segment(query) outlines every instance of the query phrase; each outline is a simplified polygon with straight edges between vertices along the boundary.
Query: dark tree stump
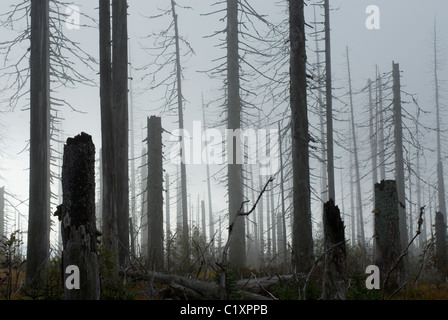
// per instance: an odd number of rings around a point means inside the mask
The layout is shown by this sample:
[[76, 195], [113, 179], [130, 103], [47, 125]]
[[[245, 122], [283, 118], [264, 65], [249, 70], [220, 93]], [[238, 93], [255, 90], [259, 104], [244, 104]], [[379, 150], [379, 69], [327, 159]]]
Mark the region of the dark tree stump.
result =
[[396, 184], [395, 180], [384, 180], [379, 184], [375, 184], [375, 200], [374, 219], [375, 265], [380, 268], [381, 281], [387, 280], [386, 288], [380, 289], [395, 288], [401, 285], [404, 278], [404, 265], [402, 260], [396, 263], [401, 254], [402, 250], [400, 239], [399, 218], [399, 205]]
[[346, 298], [347, 287], [346, 278], [346, 250], [344, 230], [344, 225], [340, 215], [339, 207], [334, 204], [333, 199], [324, 204], [323, 220], [324, 232], [324, 248], [325, 252], [324, 265], [324, 272], [322, 288], [322, 299], [327, 300], [345, 300]]
[[64, 149], [62, 176], [63, 204], [59, 206], [56, 214], [61, 222], [61, 231], [63, 243], [63, 258], [64, 286], [66, 278], [71, 274], [64, 274], [68, 266], [74, 265], [79, 268], [80, 282], [80, 288], [69, 290], [65, 285], [65, 300], [96, 300], [100, 298], [99, 269], [97, 251], [97, 231], [95, 221], [95, 148], [90, 135], [83, 133], [77, 137], [68, 139]]

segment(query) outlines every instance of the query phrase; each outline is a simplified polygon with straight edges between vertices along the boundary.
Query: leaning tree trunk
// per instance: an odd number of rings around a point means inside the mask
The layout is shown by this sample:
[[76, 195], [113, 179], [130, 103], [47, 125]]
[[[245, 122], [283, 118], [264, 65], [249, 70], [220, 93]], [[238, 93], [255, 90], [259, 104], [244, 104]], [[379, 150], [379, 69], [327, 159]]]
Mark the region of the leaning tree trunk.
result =
[[69, 289], [66, 284], [64, 288], [66, 300], [99, 300], [100, 294], [99, 267], [97, 249], [97, 234], [95, 215], [95, 148], [90, 135], [83, 133], [77, 137], [68, 139], [64, 149], [62, 176], [63, 202], [58, 208], [57, 214], [61, 223], [61, 229], [63, 244], [63, 252], [62, 256], [63, 272], [70, 266], [75, 266], [79, 268], [79, 289]]
[[[396, 184], [395, 180], [384, 180], [380, 183], [375, 184], [375, 200], [374, 219], [375, 265], [379, 267], [381, 274], [381, 278], [384, 282], [388, 276], [388, 282], [385, 288], [381, 289], [396, 288], [402, 283], [404, 272], [403, 260], [395, 266], [396, 262], [400, 255], [402, 250], [400, 239], [399, 217], [398, 208], [398, 198]], [[388, 273], [395, 268], [390, 274]]]
[[346, 264], [346, 250], [344, 230], [344, 225], [340, 215], [340, 211], [338, 207], [334, 205], [333, 201], [329, 200], [324, 206], [323, 218], [324, 236], [324, 249], [326, 253], [324, 260], [324, 272], [322, 288], [322, 299], [327, 300], [345, 300], [347, 291], [346, 276], [347, 271]]
[[310, 270], [313, 263], [313, 243], [312, 234], [311, 215], [309, 153], [309, 140], [307, 106], [306, 46], [305, 39], [304, 0], [291, 0], [289, 3], [290, 25], [290, 43], [291, 47], [290, 68], [290, 95], [292, 134], [293, 190], [293, 225], [292, 246], [293, 252], [292, 257], [293, 269], [298, 272], [306, 272]]
[[28, 236], [26, 274], [26, 282], [28, 286], [35, 287], [41, 284], [41, 274], [47, 266], [49, 257], [50, 207], [50, 50], [49, 27], [49, 0], [33, 0], [31, 4], [31, 45], [30, 66], [31, 70], [30, 77], [30, 164]]

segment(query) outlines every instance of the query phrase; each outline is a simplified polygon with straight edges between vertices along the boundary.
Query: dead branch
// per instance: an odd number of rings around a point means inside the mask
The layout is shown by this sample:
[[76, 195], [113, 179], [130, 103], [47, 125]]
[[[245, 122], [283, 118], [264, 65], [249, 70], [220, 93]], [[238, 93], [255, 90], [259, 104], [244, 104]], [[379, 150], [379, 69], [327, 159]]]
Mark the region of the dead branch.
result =
[[227, 300], [228, 298], [226, 287], [227, 258], [229, 248], [231, 243], [232, 237], [232, 231], [238, 217], [243, 216], [247, 216], [251, 214], [255, 209], [265, 191], [270, 183], [274, 181], [274, 179], [272, 176], [267, 182], [262, 190], [259, 195], [256, 201], [250, 210], [246, 212], [242, 211], [244, 205], [250, 201], [244, 201], [241, 206], [238, 212], [233, 217], [228, 229], [229, 230], [228, 234], [228, 238], [225, 246], [223, 250], [222, 259], [221, 264], [217, 265], [222, 269], [220, 287], [220, 296], [222, 300]]

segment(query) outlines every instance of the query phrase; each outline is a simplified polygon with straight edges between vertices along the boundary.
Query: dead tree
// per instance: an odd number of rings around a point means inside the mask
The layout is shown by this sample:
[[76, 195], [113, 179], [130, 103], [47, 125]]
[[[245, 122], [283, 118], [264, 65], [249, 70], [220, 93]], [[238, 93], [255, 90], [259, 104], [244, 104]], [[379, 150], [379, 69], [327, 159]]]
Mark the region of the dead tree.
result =
[[28, 230], [27, 263], [26, 268], [26, 282], [28, 286], [35, 287], [41, 283], [41, 274], [48, 264], [50, 240], [49, 238], [50, 226], [50, 111], [50, 37], [49, 0], [31, 2], [31, 45], [30, 66], [31, 70], [30, 83], [30, 184]]
[[[398, 199], [398, 203], [397, 203], [399, 215], [399, 222], [401, 246], [405, 247], [408, 242], [406, 218], [406, 209], [405, 205], [406, 201], [405, 188], [404, 167], [403, 144], [403, 128], [402, 117], [401, 94], [400, 73], [399, 64], [393, 63], [393, 100], [394, 122], [395, 152], [395, 170], [396, 184]], [[404, 256], [404, 267], [408, 272], [409, 266], [408, 257]]]
[[148, 171], [147, 186], [148, 240], [148, 248], [147, 255], [150, 268], [154, 267], [156, 270], [160, 270], [164, 267], [163, 258], [163, 175], [162, 136], [162, 131], [161, 118], [153, 116], [148, 119]]
[[[400, 239], [398, 204], [398, 197], [396, 183], [394, 180], [384, 180], [380, 183], [375, 184], [375, 200], [374, 219], [375, 265], [379, 267], [380, 271], [381, 279], [389, 278], [388, 283], [389, 287], [396, 287], [400, 285], [403, 279], [404, 270], [403, 261], [399, 261], [395, 268], [396, 262], [402, 251]], [[394, 272], [388, 276], [388, 272], [394, 267]], [[388, 288], [383, 286], [383, 290]]]
[[436, 212], [435, 224], [436, 234], [436, 255], [437, 267], [442, 276], [444, 280], [447, 275], [447, 253], [446, 230], [446, 224], [444, 221], [444, 216], [442, 212]]
[[324, 205], [323, 217], [324, 237], [324, 251], [334, 247], [325, 254], [324, 263], [324, 272], [322, 288], [322, 299], [329, 300], [345, 300], [347, 291], [346, 278], [346, 251], [344, 229], [345, 229], [343, 221], [342, 221], [339, 208], [334, 203], [331, 199], [326, 203]]
[[[311, 216], [311, 200], [310, 177], [309, 154], [309, 139], [310, 141], [307, 105], [307, 84], [306, 65], [307, 61], [306, 50], [304, 6], [304, 0], [289, 1], [290, 31], [290, 104], [291, 111], [292, 143], [293, 193], [293, 212], [294, 217], [293, 222], [292, 248], [294, 252], [292, 259], [293, 268], [298, 272], [307, 272], [311, 267], [314, 259]], [[330, 191], [330, 199], [333, 198]], [[328, 154], [330, 160], [332, 156]]]
[[0, 240], [4, 238], [5, 232], [4, 224], [5, 218], [4, 210], [5, 204], [5, 198], [4, 200], [5, 190], [3, 186], [1, 189], [0, 187]]
[[69, 266], [75, 266], [79, 268], [79, 289], [71, 289], [65, 286], [65, 300], [98, 300], [100, 296], [100, 290], [99, 269], [97, 249], [97, 232], [95, 218], [95, 148], [90, 135], [83, 133], [74, 138], [69, 138], [64, 148], [62, 175], [63, 203], [58, 208], [56, 214], [61, 222], [61, 229], [63, 244], [62, 264], [64, 273]]

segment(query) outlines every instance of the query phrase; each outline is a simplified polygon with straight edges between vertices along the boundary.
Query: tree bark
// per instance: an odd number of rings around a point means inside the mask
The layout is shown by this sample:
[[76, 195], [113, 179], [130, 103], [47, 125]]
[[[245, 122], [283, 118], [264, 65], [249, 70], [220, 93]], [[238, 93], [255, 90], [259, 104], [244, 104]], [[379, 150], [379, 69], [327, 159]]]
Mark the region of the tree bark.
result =
[[436, 212], [435, 226], [436, 232], [436, 265], [438, 269], [442, 276], [442, 281], [445, 281], [448, 274], [447, 261], [447, 252], [446, 229], [446, 224], [444, 221], [444, 217], [442, 212]]
[[329, 252], [325, 253], [324, 264], [324, 271], [322, 289], [322, 299], [327, 300], [345, 300], [347, 291], [346, 276], [347, 276], [346, 259], [346, 251], [344, 229], [344, 225], [340, 215], [340, 211], [338, 207], [334, 205], [333, 201], [329, 200], [324, 206], [323, 218], [324, 236], [324, 250]]
[[5, 188], [3, 187], [1, 188], [0, 189], [0, 240], [2, 240], [5, 235], [5, 223], [4, 225], [5, 217], [4, 210], [5, 204], [5, 200], [4, 196], [5, 194]]
[[148, 229], [148, 260], [150, 269], [160, 270], [164, 267], [163, 244], [163, 176], [162, 131], [161, 118], [154, 116], [148, 119], [148, 177], [147, 181]]
[[35, 287], [41, 284], [41, 273], [47, 266], [49, 257], [50, 207], [50, 53], [49, 24], [49, 0], [32, 0], [31, 5], [31, 45], [30, 66], [31, 70], [30, 81], [30, 167], [28, 235], [26, 274], [26, 282], [28, 286]]
[[292, 247], [293, 251], [292, 258], [293, 269], [298, 272], [308, 272], [313, 263], [313, 246], [311, 216], [309, 153], [309, 139], [307, 105], [306, 49], [305, 37], [304, 0], [291, 0], [289, 3], [290, 25], [290, 43], [291, 47], [290, 68], [290, 97], [292, 128], [292, 152], [293, 174], [293, 224]]
[[[100, 296], [99, 268], [97, 250], [97, 234], [95, 214], [95, 148], [91, 136], [83, 133], [72, 139], [68, 139], [64, 149], [64, 156], [62, 174], [63, 204], [59, 206], [56, 214], [61, 222], [61, 229], [63, 244], [63, 272], [71, 265], [79, 267], [79, 275], [80, 285], [78, 290], [64, 287], [65, 300], [98, 300]], [[65, 278], [69, 275], [65, 274]]]
[[[393, 99], [394, 121], [395, 151], [395, 169], [396, 183], [398, 198], [399, 223], [400, 233], [400, 240], [402, 249], [408, 245], [408, 239], [406, 217], [406, 205], [405, 184], [404, 171], [403, 140], [402, 125], [401, 96], [400, 73], [398, 64], [393, 63]], [[405, 272], [409, 272], [409, 265], [408, 256], [404, 256], [404, 264]]]
[[102, 243], [107, 254], [106, 255], [111, 261], [110, 279], [106, 280], [114, 282], [118, 280], [118, 268], [119, 262], [118, 257], [117, 226], [116, 219], [117, 219], [116, 186], [115, 164], [114, 121], [114, 116], [112, 90], [111, 22], [110, 24], [111, 15], [110, 0], [99, 0], [99, 24], [100, 74], [101, 129], [102, 145], [102, 213]]
[[[374, 220], [375, 261], [375, 265], [379, 267], [382, 281], [384, 281], [389, 272], [394, 266], [402, 251], [400, 239], [399, 217], [398, 206], [398, 198], [396, 184], [395, 180], [384, 180], [380, 183], [375, 184], [375, 199]], [[403, 282], [404, 269], [403, 261], [401, 260], [389, 277], [388, 283], [384, 289], [392, 288], [396, 288]]]
[[117, 225], [119, 265], [123, 268], [127, 268], [130, 262], [129, 249], [130, 249], [129, 242], [129, 138], [128, 93], [128, 43], [127, 20], [127, 1], [119, 0], [112, 0], [112, 42], [113, 46], [112, 59], [112, 81], [113, 115], [115, 155], [116, 194], [115, 194], [117, 209], [116, 221]]
[[325, 0], [324, 4], [325, 12], [325, 52], [326, 74], [326, 109], [327, 131], [327, 161], [328, 183], [328, 199], [331, 200], [336, 201], [335, 196], [335, 180], [334, 173], [333, 128], [333, 121], [332, 98], [332, 91], [331, 48], [330, 29], [330, 25], [329, 0]]
[[[240, 88], [240, 68], [239, 45], [238, 0], [227, 0], [227, 91], [228, 95], [227, 104], [228, 129], [232, 133], [241, 128], [241, 111]], [[229, 225], [234, 219], [234, 217], [238, 212], [243, 201], [243, 183], [242, 160], [239, 156], [241, 153], [241, 143], [239, 139], [232, 136], [232, 140], [227, 142], [227, 153], [233, 157], [227, 159], [228, 163], [228, 186], [229, 208]], [[234, 234], [229, 251], [229, 260], [231, 265], [236, 268], [242, 268], [246, 266], [246, 250], [245, 227], [244, 218], [240, 217], [236, 217], [236, 222], [233, 230]]]

